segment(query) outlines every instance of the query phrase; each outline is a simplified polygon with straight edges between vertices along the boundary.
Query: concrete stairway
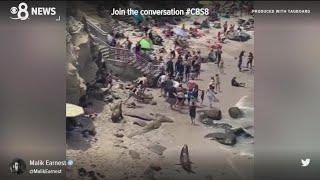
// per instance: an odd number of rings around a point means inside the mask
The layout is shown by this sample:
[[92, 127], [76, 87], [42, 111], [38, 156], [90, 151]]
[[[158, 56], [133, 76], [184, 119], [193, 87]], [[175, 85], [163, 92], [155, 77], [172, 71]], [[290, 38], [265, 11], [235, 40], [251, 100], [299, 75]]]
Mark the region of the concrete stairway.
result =
[[[159, 77], [160, 73], [157, 65], [151, 62], [149, 56], [145, 55], [142, 55], [142, 58], [138, 61], [134, 53], [127, 49], [120, 48], [116, 48], [111, 46], [107, 43], [107, 39], [108, 33], [101, 29], [98, 24], [97, 24], [93, 22], [89, 19], [86, 20], [89, 33], [94, 42], [99, 45], [99, 50], [104, 60], [114, 65], [123, 67], [124, 68], [128, 68], [128, 66], [132, 68], [134, 68], [140, 72], [147, 75], [148, 79], [149, 78], [153, 83], [155, 79]], [[151, 86], [154, 86], [154, 82], [153, 85]]]

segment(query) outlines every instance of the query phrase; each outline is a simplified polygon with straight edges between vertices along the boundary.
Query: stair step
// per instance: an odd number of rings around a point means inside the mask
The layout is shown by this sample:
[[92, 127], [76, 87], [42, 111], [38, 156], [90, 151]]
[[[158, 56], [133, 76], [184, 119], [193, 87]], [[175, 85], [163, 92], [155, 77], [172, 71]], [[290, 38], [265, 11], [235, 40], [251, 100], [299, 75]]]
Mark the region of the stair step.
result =
[[112, 55], [108, 53], [102, 53], [102, 56], [108, 56], [108, 57]]
[[110, 50], [106, 48], [102, 48], [104, 49], [100, 49], [100, 52], [104, 53], [102, 52], [108, 52]]
[[138, 63], [136, 63], [132, 66], [136, 68], [141, 65]]

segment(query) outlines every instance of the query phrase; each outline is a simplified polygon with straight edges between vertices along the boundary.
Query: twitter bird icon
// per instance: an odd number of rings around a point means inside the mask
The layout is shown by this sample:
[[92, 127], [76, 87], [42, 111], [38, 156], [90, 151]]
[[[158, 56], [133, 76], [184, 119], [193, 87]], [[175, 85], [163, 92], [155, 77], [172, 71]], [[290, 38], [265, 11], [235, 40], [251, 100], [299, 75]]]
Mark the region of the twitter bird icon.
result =
[[310, 163], [310, 159], [308, 158], [306, 159], [301, 159], [301, 166], [303, 167], [307, 167]]

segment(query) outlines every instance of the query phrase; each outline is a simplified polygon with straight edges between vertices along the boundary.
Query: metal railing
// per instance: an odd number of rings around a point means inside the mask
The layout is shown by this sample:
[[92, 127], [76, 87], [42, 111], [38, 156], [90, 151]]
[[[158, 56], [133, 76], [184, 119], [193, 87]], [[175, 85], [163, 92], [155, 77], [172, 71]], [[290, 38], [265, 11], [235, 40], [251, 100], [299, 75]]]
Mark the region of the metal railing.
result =
[[127, 64], [128, 63], [132, 61], [136, 61], [138, 63], [140, 62], [141, 65], [146, 65], [146, 67], [149, 66], [150, 73], [151, 72], [159, 71], [158, 70], [158, 65], [153, 64], [150, 64], [150, 57], [143, 55], [141, 57], [138, 61], [135, 54], [136, 53], [134, 53], [127, 49], [123, 48], [119, 48], [110, 46], [107, 42], [109, 33], [106, 32], [99, 27], [88, 18], [86, 18], [87, 27], [92, 39], [102, 45], [107, 49], [106, 54], [107, 55], [109, 56], [104, 60], [118, 62]]

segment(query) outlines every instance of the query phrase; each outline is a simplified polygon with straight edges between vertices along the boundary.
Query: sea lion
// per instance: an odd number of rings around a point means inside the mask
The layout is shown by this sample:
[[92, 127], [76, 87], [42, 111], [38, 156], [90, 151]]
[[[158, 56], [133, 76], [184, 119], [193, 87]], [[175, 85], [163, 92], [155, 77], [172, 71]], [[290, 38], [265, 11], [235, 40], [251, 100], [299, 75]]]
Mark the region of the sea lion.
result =
[[203, 137], [207, 138], [211, 138], [211, 140], [215, 140], [220, 143], [226, 145], [233, 146], [237, 141], [236, 136], [234, 131], [230, 129], [225, 129], [225, 133], [221, 133], [217, 132], [218, 133], [210, 133]]
[[189, 173], [194, 173], [196, 172], [192, 171], [192, 167], [191, 166], [192, 162], [191, 162], [189, 157], [188, 146], [185, 144], [181, 150], [180, 157], [180, 164], [178, 165], [181, 165], [183, 169], [187, 171]]
[[112, 122], [117, 123], [115, 122], [119, 122], [123, 119], [122, 110], [122, 103], [121, 101], [115, 105], [111, 108], [112, 113], [111, 114], [111, 118]]

